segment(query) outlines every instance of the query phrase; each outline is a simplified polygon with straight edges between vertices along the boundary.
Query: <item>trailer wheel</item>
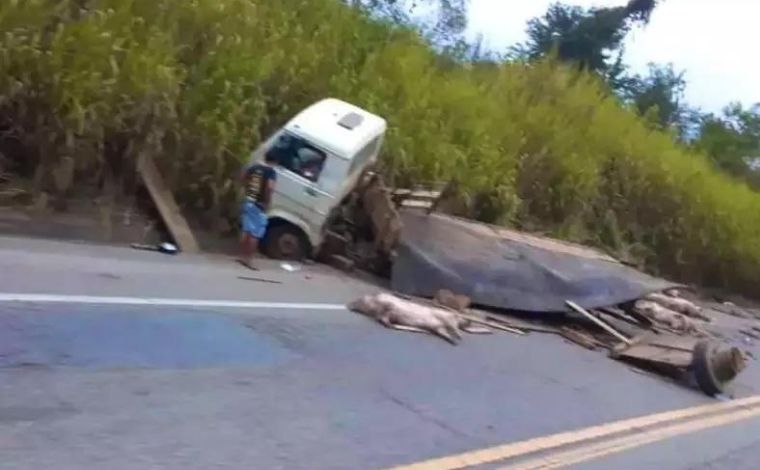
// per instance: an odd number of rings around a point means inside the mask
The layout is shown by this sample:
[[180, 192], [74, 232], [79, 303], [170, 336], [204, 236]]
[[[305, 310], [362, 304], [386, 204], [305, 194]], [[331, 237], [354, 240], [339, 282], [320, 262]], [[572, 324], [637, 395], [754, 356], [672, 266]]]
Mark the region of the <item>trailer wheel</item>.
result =
[[724, 391], [725, 384], [734, 379], [746, 366], [745, 358], [738, 348], [731, 348], [724, 351], [720, 351], [708, 341], [699, 341], [694, 348], [691, 367], [698, 385], [703, 392], [711, 396], [718, 395]]
[[262, 249], [269, 256], [276, 259], [291, 260], [295, 261], [301, 260], [309, 255], [309, 245], [304, 234], [298, 227], [288, 224], [280, 224], [272, 227], [268, 230], [264, 238]]
[[716, 378], [712, 365], [713, 349], [711, 345], [708, 341], [699, 341], [696, 345], [693, 351], [692, 363], [692, 367], [697, 384], [704, 393], [710, 396], [714, 396], [723, 392], [723, 384]]

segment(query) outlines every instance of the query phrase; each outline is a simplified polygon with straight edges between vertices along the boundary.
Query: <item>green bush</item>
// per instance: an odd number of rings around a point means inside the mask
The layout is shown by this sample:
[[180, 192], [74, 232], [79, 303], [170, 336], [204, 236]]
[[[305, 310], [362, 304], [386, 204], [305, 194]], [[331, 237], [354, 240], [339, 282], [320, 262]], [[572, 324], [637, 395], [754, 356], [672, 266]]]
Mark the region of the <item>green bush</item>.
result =
[[234, 216], [239, 191], [231, 177], [263, 137], [304, 106], [329, 95], [348, 100], [386, 117], [390, 127], [381, 165], [396, 184], [454, 178], [459, 182], [463, 211], [481, 219], [519, 226], [632, 254], [649, 268], [685, 281], [727, 286], [752, 294], [760, 276], [760, 196], [713, 170], [704, 157], [677, 146], [669, 136], [651, 130], [633, 113], [625, 109], [595, 77], [552, 63], [461, 64], [442, 60], [415, 32], [366, 17], [336, 0], [4, 0], [0, 6], [0, 127], [4, 138], [22, 142], [25, 168], [31, 170], [36, 190], [47, 190], [72, 160], [76, 183], [102, 185], [110, 178], [126, 184], [139, 154], [150, 154], [158, 160], [183, 205], [225, 217]]

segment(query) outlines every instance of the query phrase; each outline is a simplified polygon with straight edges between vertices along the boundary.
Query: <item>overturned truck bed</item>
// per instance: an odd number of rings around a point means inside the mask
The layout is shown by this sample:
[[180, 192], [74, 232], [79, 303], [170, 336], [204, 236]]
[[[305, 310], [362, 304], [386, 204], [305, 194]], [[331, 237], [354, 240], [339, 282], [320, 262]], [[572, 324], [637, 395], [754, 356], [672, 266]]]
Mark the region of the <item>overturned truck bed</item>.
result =
[[401, 210], [402, 226], [392, 270], [392, 290], [405, 294], [432, 298], [441, 288], [469, 296], [474, 304], [486, 307], [547, 314], [567, 311], [566, 301], [572, 301], [586, 308], [599, 308], [636, 300], [649, 293], [666, 289], [674, 285], [642, 273], [624, 265], [612, 258], [589, 248], [438, 214], [427, 214], [421, 211]]
[[[432, 332], [456, 344], [455, 336], [446, 334], [442, 317], [458, 311], [460, 331], [469, 322], [486, 326], [490, 333], [501, 330], [517, 334], [533, 331], [557, 334], [590, 350], [602, 346], [610, 350], [611, 356], [689, 383], [692, 378], [702, 391], [712, 396], [722, 393], [725, 387], [746, 365], [746, 354], [706, 326], [714, 319], [703, 312], [701, 307], [680, 295], [676, 285], [635, 270], [600, 252], [583, 246], [435, 213], [435, 208], [442, 195], [432, 196], [429, 191], [386, 189], [380, 178], [375, 177], [358, 189], [349, 213], [360, 214], [355, 223], [346, 223], [345, 239], [355, 242], [347, 254], [357, 261], [381, 259], [380, 265], [391, 265], [391, 288], [406, 300], [383, 294], [363, 299], [352, 308], [395, 329]], [[527, 314], [535, 320], [556, 314], [552, 321], [531, 322], [515, 312]], [[405, 204], [416, 195], [428, 202]], [[365, 250], [356, 250], [357, 242], [364, 243]], [[468, 310], [470, 304], [481, 308]], [[571, 310], [575, 315], [561, 315]]]

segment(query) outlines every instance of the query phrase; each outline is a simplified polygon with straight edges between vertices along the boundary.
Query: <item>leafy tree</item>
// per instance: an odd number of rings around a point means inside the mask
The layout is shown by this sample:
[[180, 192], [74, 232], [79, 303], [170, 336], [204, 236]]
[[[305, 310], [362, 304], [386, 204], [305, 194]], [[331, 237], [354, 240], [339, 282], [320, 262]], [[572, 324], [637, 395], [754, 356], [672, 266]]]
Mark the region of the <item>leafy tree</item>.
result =
[[[345, 0], [356, 8], [362, 9], [371, 13], [389, 18], [399, 24], [414, 24], [435, 44], [451, 47], [461, 47], [462, 40], [461, 35], [467, 25], [467, 8], [469, 0]], [[414, 20], [421, 16], [421, 21]]]
[[675, 70], [671, 64], [665, 65], [649, 64], [648, 74], [643, 76], [639, 75], [629, 77], [623, 85], [622, 95], [630, 101], [641, 116], [650, 116], [656, 128], [665, 129], [676, 128], [680, 131], [687, 132], [689, 111], [684, 102], [684, 94], [686, 87], [685, 72]]
[[702, 120], [699, 139], [695, 142], [695, 146], [709, 156], [717, 166], [730, 173], [746, 179], [756, 187], [760, 187], [760, 177], [757, 173], [760, 159], [760, 103], [746, 109], [740, 104], [734, 103], [724, 109], [722, 115], [708, 114], [703, 116]]
[[530, 20], [527, 28], [528, 40], [513, 50], [518, 56], [530, 60], [534, 60], [553, 53], [562, 61], [576, 64], [583, 69], [595, 71], [613, 81], [620, 78], [623, 72], [621, 48], [626, 35], [635, 25], [646, 23], [657, 4], [657, 0], [631, 0], [626, 6], [607, 8], [595, 8], [587, 9], [561, 3], [553, 3], [544, 15]]

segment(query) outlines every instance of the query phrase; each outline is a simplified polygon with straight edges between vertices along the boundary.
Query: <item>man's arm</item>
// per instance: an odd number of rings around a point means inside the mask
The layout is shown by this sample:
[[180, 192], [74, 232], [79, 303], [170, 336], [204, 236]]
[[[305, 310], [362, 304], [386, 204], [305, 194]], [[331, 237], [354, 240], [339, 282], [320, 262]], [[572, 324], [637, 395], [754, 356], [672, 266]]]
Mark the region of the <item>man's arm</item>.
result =
[[252, 166], [245, 166], [241, 171], [238, 177], [240, 182], [245, 182], [249, 176], [250, 175], [250, 171]]
[[276, 183], [277, 175], [276, 171], [273, 168], [266, 182], [265, 192], [265, 196], [264, 209], [268, 211], [271, 203]]

